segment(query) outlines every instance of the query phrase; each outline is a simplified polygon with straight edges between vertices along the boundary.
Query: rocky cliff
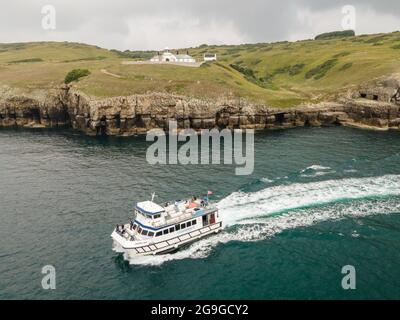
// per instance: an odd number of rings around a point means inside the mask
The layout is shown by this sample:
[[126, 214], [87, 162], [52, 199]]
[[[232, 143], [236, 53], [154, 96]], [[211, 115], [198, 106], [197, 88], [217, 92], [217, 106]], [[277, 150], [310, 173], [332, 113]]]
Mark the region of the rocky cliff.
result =
[[[179, 128], [205, 129], [210, 128], [243, 128], [260, 129], [287, 128], [303, 126], [346, 125], [385, 129], [400, 129], [400, 104], [398, 83], [396, 88], [370, 87], [356, 92], [338, 102], [327, 102], [314, 105], [304, 105], [289, 109], [278, 109], [243, 101], [242, 99], [224, 98], [214, 101], [160, 93], [109, 98], [100, 100], [89, 97], [66, 86], [60, 88], [32, 93], [28, 95], [16, 92], [8, 88], [2, 88], [0, 92], [0, 127], [41, 127], [45, 128], [62, 127], [71, 127], [88, 135], [94, 136], [98, 135], [129, 136], [142, 134], [153, 128], [167, 129], [170, 120], [176, 120]], [[383, 98], [381, 92], [385, 92], [388, 96]]]

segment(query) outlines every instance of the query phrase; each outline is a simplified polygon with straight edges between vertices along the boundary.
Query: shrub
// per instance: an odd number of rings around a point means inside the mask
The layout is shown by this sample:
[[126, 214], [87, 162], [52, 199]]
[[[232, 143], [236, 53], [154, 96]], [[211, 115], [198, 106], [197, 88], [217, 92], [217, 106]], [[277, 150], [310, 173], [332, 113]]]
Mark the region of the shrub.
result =
[[305, 66], [305, 64], [296, 64], [292, 66], [291, 65], [278, 68], [274, 70], [272, 76], [278, 75], [281, 74], [289, 74], [290, 76], [294, 76], [300, 73]]
[[77, 62], [90, 61], [98, 61], [107, 59], [106, 57], [102, 56], [98, 56], [94, 57], [91, 57], [83, 58], [68, 60], [62, 61], [65, 63]]
[[230, 66], [237, 71], [241, 73], [247, 77], [255, 79], [255, 75], [253, 70], [245, 67], [240, 66], [235, 64], [231, 64]]
[[300, 73], [301, 73], [302, 70], [305, 66], [305, 64], [296, 64], [292, 66], [291, 66], [289, 71], [289, 75], [292, 76], [294, 76]]
[[398, 44], [391, 47], [393, 49], [400, 49], [400, 44]]
[[252, 65], [257, 65], [263, 61], [261, 59], [257, 59], [252, 61], [251, 62]]
[[285, 67], [281, 67], [274, 70], [273, 74], [275, 75], [280, 74], [284, 74], [288, 72], [289, 72], [290, 68], [290, 66], [283, 66]]
[[333, 58], [338, 58], [347, 56], [351, 54], [351, 52], [345, 51], [343, 52], [341, 52], [333, 56]]
[[260, 81], [267, 82], [273, 81], [272, 80], [274, 76], [273, 74], [266, 72], [265, 76], [263, 77], [265, 78], [260, 79]]
[[351, 37], [355, 36], [355, 34], [354, 30], [346, 30], [344, 31], [337, 31], [325, 33], [318, 35], [315, 38], [315, 40], [323, 40], [330, 39], [347, 37]]
[[305, 76], [307, 80], [313, 77], [317, 80], [320, 79], [325, 76], [326, 73], [337, 64], [338, 60], [336, 59], [332, 59], [326, 61], [322, 64], [308, 71]]
[[366, 43], [373, 44], [381, 42], [381, 41], [386, 39], [386, 35], [380, 35], [382, 36], [377, 36], [369, 39], [364, 42]]
[[15, 64], [22, 63], [28, 63], [41, 62], [44, 60], [40, 58], [30, 58], [28, 59], [16, 60], [8, 62], [11, 63]]
[[344, 71], [352, 67], [353, 63], [347, 63], [343, 65], [339, 70], [340, 71]]
[[65, 83], [67, 84], [78, 80], [83, 77], [88, 76], [90, 73], [90, 71], [86, 69], [74, 69], [67, 74], [65, 78]]
[[158, 53], [155, 51], [131, 51], [127, 50], [122, 52], [122, 51], [111, 49], [110, 52], [112, 52], [116, 54], [122, 58], [133, 59], [139, 59], [148, 60], [150, 59]]
[[237, 71], [244, 75], [245, 79], [250, 82], [260, 87], [272, 89], [273, 85], [270, 83], [268, 78], [267, 77], [263, 78], [257, 78], [253, 70], [249, 68], [240, 66], [239, 65], [231, 64], [230, 66]]

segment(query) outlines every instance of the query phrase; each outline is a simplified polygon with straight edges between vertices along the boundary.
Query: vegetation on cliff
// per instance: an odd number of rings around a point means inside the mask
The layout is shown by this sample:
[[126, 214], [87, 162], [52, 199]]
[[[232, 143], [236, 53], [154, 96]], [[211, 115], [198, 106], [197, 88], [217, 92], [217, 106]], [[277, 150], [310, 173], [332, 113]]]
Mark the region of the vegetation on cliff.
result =
[[75, 69], [71, 71], [66, 75], [64, 82], [67, 84], [71, 83], [71, 82], [79, 80], [81, 78], [88, 76], [90, 73], [90, 71], [86, 69]]
[[61, 85], [65, 79], [65, 75], [73, 69], [89, 69], [92, 75], [72, 84], [75, 88], [87, 94], [98, 97], [125, 96], [150, 92], [164, 92], [211, 99], [223, 95], [245, 98], [249, 100], [277, 107], [293, 106], [303, 102], [317, 102], [335, 97], [353, 87], [379, 77], [398, 72], [400, 68], [400, 61], [398, 57], [400, 45], [400, 31], [388, 34], [366, 35], [318, 40], [308, 40], [293, 42], [286, 42], [215, 46], [203, 45], [197, 48], [179, 49], [183, 52], [187, 51], [197, 59], [201, 61], [204, 53], [211, 52], [218, 54], [218, 62], [208, 63], [199, 68], [190, 68], [173, 65], [123, 65], [123, 61], [129, 60], [148, 59], [154, 52], [129, 51], [121, 52], [83, 44], [63, 42], [48, 42], [0, 44], [0, 84], [27, 91], [51, 88]]
[[315, 38], [315, 40], [322, 40], [338, 38], [349, 37], [353, 37], [355, 36], [355, 32], [352, 30], [345, 30], [343, 31], [337, 31], [325, 33], [318, 35]]

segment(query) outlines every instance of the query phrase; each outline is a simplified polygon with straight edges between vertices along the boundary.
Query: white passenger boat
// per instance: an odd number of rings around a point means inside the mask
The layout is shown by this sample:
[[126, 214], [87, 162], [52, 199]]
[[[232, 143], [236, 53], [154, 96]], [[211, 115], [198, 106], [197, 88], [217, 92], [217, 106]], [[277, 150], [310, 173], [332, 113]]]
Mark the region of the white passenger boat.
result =
[[154, 194], [152, 201], [145, 201], [136, 204], [134, 215], [135, 217], [127, 224], [117, 226], [111, 235], [113, 242], [113, 250], [125, 254], [127, 259], [131, 259], [138, 256], [165, 254], [175, 251], [182, 247], [209, 235], [220, 232], [222, 228], [222, 221], [216, 206], [210, 203], [208, 197], [211, 193], [210, 191], [208, 195], [201, 199], [194, 197], [189, 200], [180, 200], [161, 206], [153, 202]]

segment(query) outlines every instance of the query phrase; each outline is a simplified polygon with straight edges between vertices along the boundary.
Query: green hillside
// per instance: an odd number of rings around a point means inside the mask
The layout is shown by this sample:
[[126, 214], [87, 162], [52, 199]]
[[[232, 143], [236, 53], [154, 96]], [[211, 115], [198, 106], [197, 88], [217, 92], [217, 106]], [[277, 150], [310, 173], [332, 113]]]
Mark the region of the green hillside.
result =
[[373, 79], [400, 71], [400, 31], [388, 34], [367, 35], [328, 40], [308, 40], [295, 42], [265, 43], [234, 46], [203, 46], [188, 49], [190, 54], [200, 60], [205, 52], [218, 53], [218, 62], [203, 64], [199, 69], [172, 65], [123, 65], [123, 61], [143, 58], [147, 59], [153, 52], [120, 52], [83, 44], [47, 42], [4, 44], [0, 44], [0, 84], [30, 90], [54, 87], [62, 84], [67, 73], [74, 69], [89, 69], [90, 75], [81, 79], [73, 85], [87, 94], [100, 97], [122, 95], [155, 91], [175, 93], [200, 97], [214, 97], [227, 94], [241, 97], [279, 107], [292, 106], [303, 101], [319, 101], [343, 93], [345, 89]]

